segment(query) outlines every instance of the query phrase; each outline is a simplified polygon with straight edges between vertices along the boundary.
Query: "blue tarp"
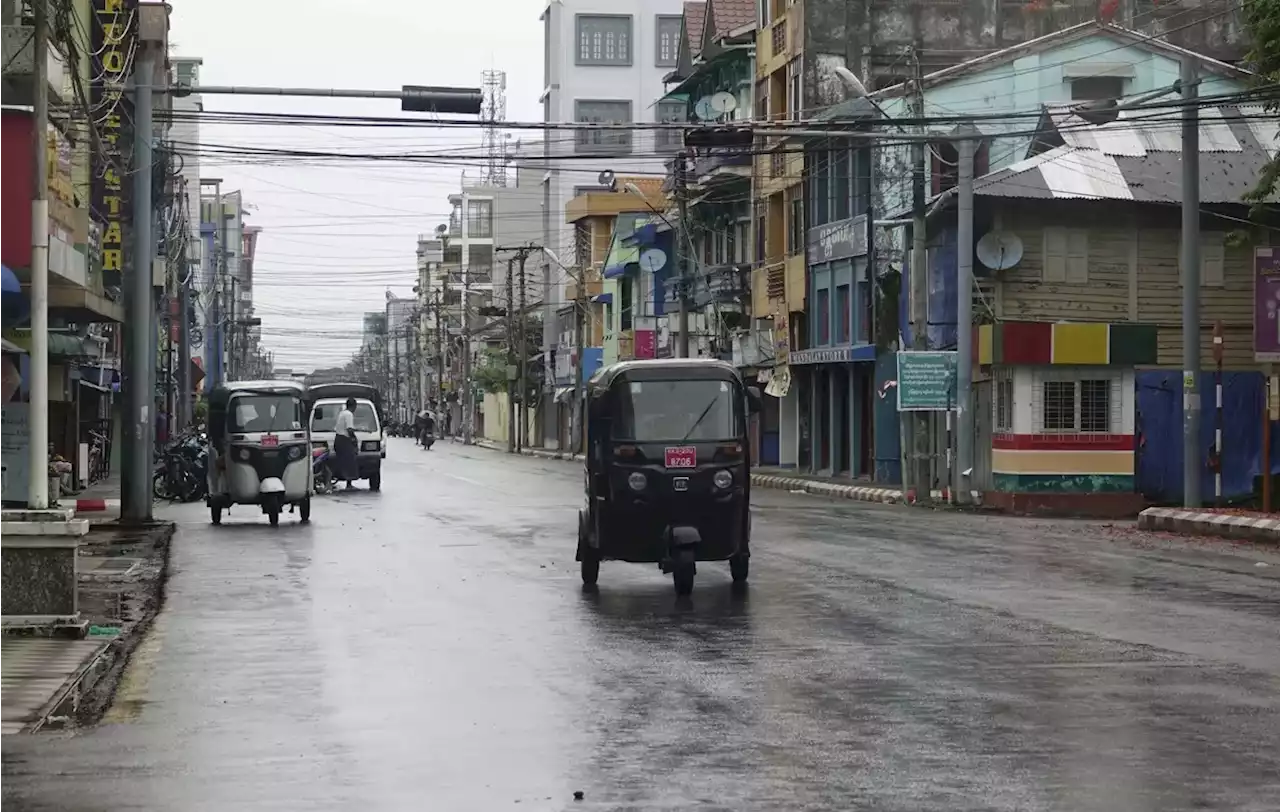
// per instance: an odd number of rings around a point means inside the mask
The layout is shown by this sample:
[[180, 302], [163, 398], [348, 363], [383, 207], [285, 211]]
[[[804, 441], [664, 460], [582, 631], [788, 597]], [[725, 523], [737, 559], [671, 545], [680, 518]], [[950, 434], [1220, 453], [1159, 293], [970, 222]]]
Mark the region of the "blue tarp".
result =
[[[1136, 415], [1139, 443], [1136, 462], [1136, 488], [1152, 501], [1176, 503], [1182, 500], [1183, 429], [1181, 371], [1158, 370], [1137, 372]], [[1254, 493], [1254, 481], [1261, 473], [1262, 419], [1264, 375], [1254, 372], [1225, 372], [1223, 376], [1223, 493], [1229, 499]], [[1200, 432], [1201, 495], [1207, 503], [1212, 500], [1214, 480], [1209, 462], [1218, 420], [1215, 404], [1215, 379], [1212, 372], [1201, 374], [1199, 384], [1203, 406]], [[1271, 432], [1272, 473], [1280, 472], [1280, 426], [1273, 424]]]

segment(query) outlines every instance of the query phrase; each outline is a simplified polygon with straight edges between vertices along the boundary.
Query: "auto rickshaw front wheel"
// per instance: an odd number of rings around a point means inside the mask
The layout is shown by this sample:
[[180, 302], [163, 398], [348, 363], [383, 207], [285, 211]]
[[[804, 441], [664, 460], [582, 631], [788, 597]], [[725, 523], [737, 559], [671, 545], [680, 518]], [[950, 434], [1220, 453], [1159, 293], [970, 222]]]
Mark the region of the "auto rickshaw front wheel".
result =
[[299, 515], [301, 523], [307, 523], [310, 521], [311, 501], [309, 497], [302, 500], [299, 504]]
[[583, 585], [591, 588], [597, 584], [599, 572], [600, 564], [599, 558], [594, 555], [588, 553], [584, 553], [581, 562], [581, 574]]
[[210, 505], [210, 509], [211, 521], [213, 525], [221, 525], [222, 507], [215, 503]]
[[735, 555], [729, 559], [730, 569], [733, 583], [739, 585], [747, 583], [749, 571], [749, 558], [741, 555]]

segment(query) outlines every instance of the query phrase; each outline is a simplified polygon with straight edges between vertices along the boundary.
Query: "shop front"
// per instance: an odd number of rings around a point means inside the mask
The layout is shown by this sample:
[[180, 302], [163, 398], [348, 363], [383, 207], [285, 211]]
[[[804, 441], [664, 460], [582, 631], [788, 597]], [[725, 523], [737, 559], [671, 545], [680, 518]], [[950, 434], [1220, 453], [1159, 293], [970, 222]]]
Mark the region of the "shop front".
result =
[[807, 306], [804, 332], [807, 348], [791, 350], [787, 362], [798, 385], [799, 451], [798, 468], [817, 474], [855, 478], [872, 476], [876, 346], [872, 342], [872, 317], [866, 218], [861, 215], [810, 229], [807, 247]]

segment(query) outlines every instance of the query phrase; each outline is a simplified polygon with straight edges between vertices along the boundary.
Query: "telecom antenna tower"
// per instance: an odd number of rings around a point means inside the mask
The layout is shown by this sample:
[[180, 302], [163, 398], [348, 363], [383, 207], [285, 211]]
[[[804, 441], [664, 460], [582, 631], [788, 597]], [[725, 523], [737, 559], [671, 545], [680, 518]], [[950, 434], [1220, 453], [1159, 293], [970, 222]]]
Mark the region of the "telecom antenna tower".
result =
[[482, 103], [481, 118], [484, 123], [483, 130], [483, 148], [487, 159], [483, 180], [486, 185], [506, 187], [506, 171], [505, 139], [498, 126], [505, 121], [506, 107], [505, 93], [506, 83], [506, 75], [505, 71], [487, 70], [482, 73]]

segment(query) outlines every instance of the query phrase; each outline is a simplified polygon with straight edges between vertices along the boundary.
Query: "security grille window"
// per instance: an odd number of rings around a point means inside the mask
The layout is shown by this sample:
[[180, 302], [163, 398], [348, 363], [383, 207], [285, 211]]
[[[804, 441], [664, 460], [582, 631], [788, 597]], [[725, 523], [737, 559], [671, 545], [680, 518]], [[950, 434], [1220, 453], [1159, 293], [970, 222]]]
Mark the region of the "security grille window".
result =
[[995, 395], [994, 399], [995, 403], [994, 428], [997, 433], [1013, 433], [1013, 394], [1014, 390], [1012, 376], [1008, 370], [1003, 370], [994, 381]]
[[578, 15], [576, 19], [577, 31], [577, 64], [583, 66], [631, 66], [632, 20], [631, 16], [613, 15]]
[[1060, 434], [1101, 435], [1113, 433], [1121, 423], [1119, 390], [1121, 378], [1115, 377], [1101, 377], [1079, 378], [1070, 373], [1043, 373], [1039, 385], [1035, 390], [1033, 408], [1038, 422], [1037, 431], [1041, 433]]
[[674, 67], [678, 64], [679, 50], [679, 41], [682, 17], [678, 16], [658, 16], [656, 20], [655, 57], [655, 65], [659, 67]]
[[[630, 101], [582, 101], [575, 102], [575, 120], [579, 123], [604, 124], [628, 124], [632, 122]], [[632, 149], [632, 135], [630, 129], [607, 130], [591, 129], [577, 131], [576, 144], [576, 152], [617, 152], [630, 153]]]
[[1043, 400], [1042, 404], [1043, 428], [1045, 432], [1074, 432], [1076, 428], [1076, 408], [1075, 399], [1076, 385], [1074, 381], [1064, 381], [1053, 380], [1043, 382]]
[[[674, 102], [658, 102], [656, 111], [657, 122], [661, 124], [671, 124], [684, 123], [686, 119], [686, 111], [684, 102], [672, 101]], [[664, 151], [672, 151], [679, 150], [683, 143], [683, 131], [675, 128], [659, 129], [655, 131], [655, 143], [656, 149]]]
[[758, 117], [765, 120], [769, 120], [770, 108], [770, 79], [766, 78], [757, 82], [756, 91], [756, 109]]
[[1093, 379], [1080, 381], [1079, 411], [1080, 415], [1080, 432], [1085, 433], [1110, 433], [1111, 395], [1111, 381], [1104, 379]]

